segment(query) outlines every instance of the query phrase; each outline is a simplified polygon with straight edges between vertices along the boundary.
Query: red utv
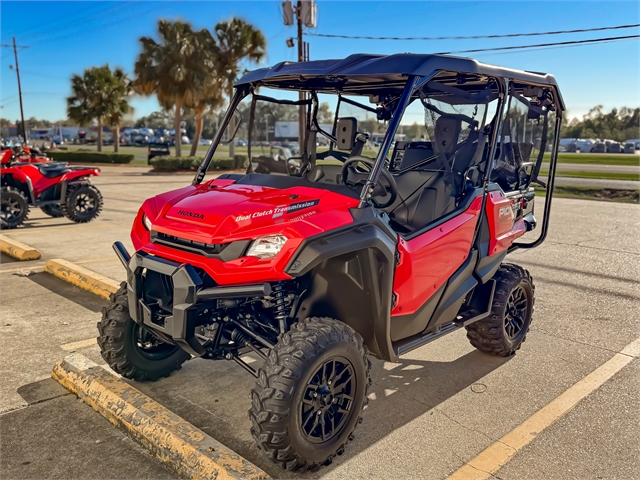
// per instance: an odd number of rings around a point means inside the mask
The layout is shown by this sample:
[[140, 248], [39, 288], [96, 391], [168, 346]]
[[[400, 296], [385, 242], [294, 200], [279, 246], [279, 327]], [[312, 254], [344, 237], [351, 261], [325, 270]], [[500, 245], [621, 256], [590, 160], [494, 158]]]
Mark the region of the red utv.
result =
[[48, 159], [40, 162], [21, 162], [22, 154], [10, 150], [2, 152], [0, 159], [0, 182], [1, 186], [0, 209], [0, 228], [11, 229], [20, 226], [28, 217], [30, 206], [39, 206], [43, 212], [52, 217], [60, 217], [64, 216], [77, 223], [86, 223], [97, 217], [102, 209], [103, 199], [97, 188], [92, 185], [89, 177], [100, 175], [100, 170], [96, 168], [80, 167], [73, 167], [60, 162], [52, 162]]
[[[130, 255], [118, 241], [114, 247], [127, 272], [127, 279], [103, 311], [98, 340], [104, 360], [120, 375], [140, 381], [165, 377], [192, 357], [232, 360], [256, 378], [249, 415], [256, 444], [276, 463], [287, 469], [307, 469], [330, 463], [333, 457], [342, 453], [362, 415], [371, 381], [369, 354], [388, 361], [463, 327], [473, 347], [498, 357], [514, 355], [526, 338], [534, 307], [534, 285], [527, 270], [504, 261], [509, 251], [541, 245], [547, 233], [563, 104], [555, 79], [550, 75], [514, 70], [447, 56], [402, 54], [389, 56], [353, 55], [343, 60], [286, 63], [248, 73], [237, 84], [225, 120], [191, 185], [146, 200], [134, 222], [131, 236], [136, 252]], [[294, 118], [306, 111], [305, 132], [296, 166], [279, 174], [253, 173], [250, 168], [269, 164], [253, 160], [266, 154], [257, 146], [268, 134], [266, 121], [257, 112], [270, 112], [269, 121]], [[205, 179], [208, 167], [222, 138], [234, 138], [224, 131], [244, 100], [250, 113], [248, 135], [249, 172]], [[535, 228], [533, 183], [547, 188], [540, 234], [524, 235]], [[330, 130], [318, 121], [319, 104], [332, 98], [336, 121]], [[550, 151], [548, 186], [537, 177], [546, 151]], [[304, 92], [307, 99], [296, 101], [275, 98], [280, 90]], [[382, 144], [375, 150], [366, 132], [384, 132]], [[242, 359], [246, 353], [264, 361], [257, 369]], [[317, 147], [319, 135], [329, 140], [329, 150]]]

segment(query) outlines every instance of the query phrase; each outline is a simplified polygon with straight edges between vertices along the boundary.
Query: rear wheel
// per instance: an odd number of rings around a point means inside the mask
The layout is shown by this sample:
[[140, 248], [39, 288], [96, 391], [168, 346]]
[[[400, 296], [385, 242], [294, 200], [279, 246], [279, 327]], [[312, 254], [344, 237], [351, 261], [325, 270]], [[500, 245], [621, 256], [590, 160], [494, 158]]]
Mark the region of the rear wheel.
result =
[[368, 351], [361, 336], [344, 323], [328, 318], [312, 318], [291, 326], [291, 330], [282, 336], [259, 371], [256, 387], [252, 391], [252, 404], [249, 414], [252, 425], [251, 432], [257, 444], [275, 463], [288, 470], [307, 470], [331, 463], [334, 456], [342, 454], [356, 427], [362, 420], [362, 412], [367, 402], [367, 391], [371, 382], [370, 375], [371, 364], [368, 358]]
[[97, 188], [90, 184], [73, 184], [68, 187], [65, 202], [61, 205], [62, 211], [67, 218], [77, 223], [85, 223], [91, 221], [99, 215], [102, 209], [103, 203], [102, 196]]
[[12, 229], [18, 227], [27, 219], [29, 212], [29, 205], [27, 199], [21, 191], [13, 187], [6, 186], [1, 188], [0, 203], [0, 228], [5, 229]]
[[60, 205], [58, 204], [45, 204], [47, 205], [42, 205], [40, 208], [43, 212], [44, 213], [51, 217], [56, 218], [64, 217], [64, 214]]
[[126, 378], [142, 381], [152, 381], [169, 376], [172, 371], [179, 370], [184, 362], [190, 358], [189, 354], [177, 346], [163, 342], [150, 332], [133, 321], [129, 314], [126, 282], [123, 282], [117, 292], [111, 295], [109, 304], [102, 309], [102, 319], [97, 325], [99, 332], [98, 342], [102, 357], [113, 370]]
[[514, 354], [525, 340], [531, 324], [534, 307], [534, 294], [535, 288], [531, 277], [528, 271], [519, 266], [511, 264], [503, 264], [495, 274], [496, 285], [491, 314], [486, 319], [467, 325], [467, 337], [475, 348], [485, 353], [506, 357]]

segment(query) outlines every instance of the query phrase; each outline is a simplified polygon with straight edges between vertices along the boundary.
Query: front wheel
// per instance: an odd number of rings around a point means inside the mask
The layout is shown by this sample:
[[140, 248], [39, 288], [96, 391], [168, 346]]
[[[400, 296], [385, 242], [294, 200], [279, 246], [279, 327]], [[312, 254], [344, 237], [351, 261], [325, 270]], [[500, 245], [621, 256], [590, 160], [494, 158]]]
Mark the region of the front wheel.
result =
[[112, 294], [108, 305], [102, 309], [102, 319], [97, 325], [99, 332], [97, 340], [103, 358], [111, 369], [126, 378], [138, 381], [152, 381], [169, 376], [174, 370], [179, 370], [184, 362], [190, 358], [189, 354], [177, 346], [163, 342], [146, 329], [134, 322], [129, 313], [126, 282], [123, 282], [117, 292]]
[[487, 318], [467, 326], [467, 337], [472, 345], [482, 352], [498, 356], [506, 357], [514, 354], [525, 340], [531, 324], [534, 307], [534, 294], [535, 288], [529, 272], [520, 266], [511, 264], [503, 264], [494, 275], [496, 285], [491, 313]]
[[311, 318], [293, 325], [290, 331], [284, 334], [269, 354], [264, 366], [259, 370], [256, 386], [252, 391], [252, 405], [248, 413], [252, 424], [251, 432], [257, 444], [275, 463], [288, 470], [306, 470], [329, 464], [336, 455], [341, 455], [355, 428], [362, 420], [362, 412], [367, 403], [367, 391], [371, 382], [370, 377], [371, 364], [362, 337], [346, 324], [329, 318]]
[[72, 221], [78, 223], [84, 223], [89, 222], [98, 216], [102, 210], [103, 202], [102, 195], [96, 187], [90, 184], [73, 184], [68, 186], [65, 202], [61, 205], [62, 211], [67, 218]]
[[13, 187], [2, 187], [0, 197], [0, 229], [12, 229], [18, 227], [27, 219], [29, 212], [29, 204], [24, 194], [19, 190]]

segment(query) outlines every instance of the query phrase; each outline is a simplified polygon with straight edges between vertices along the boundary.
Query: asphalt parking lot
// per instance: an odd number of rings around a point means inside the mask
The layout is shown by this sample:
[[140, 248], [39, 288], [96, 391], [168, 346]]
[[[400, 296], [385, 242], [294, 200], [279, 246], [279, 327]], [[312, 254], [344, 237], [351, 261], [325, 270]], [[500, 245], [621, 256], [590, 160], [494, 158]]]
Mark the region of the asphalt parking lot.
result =
[[[324, 478], [446, 478], [640, 337], [640, 208], [636, 205], [555, 198], [548, 240], [541, 248], [513, 253], [508, 259], [529, 269], [536, 285], [536, 310], [529, 337], [517, 355], [507, 359], [491, 357], [473, 350], [461, 330], [414, 351], [395, 364], [375, 360], [369, 407], [352, 443], [332, 465], [302, 476]], [[49, 379], [52, 365], [71, 351], [79, 352], [96, 362], [103, 363], [94, 340], [103, 300], [42, 272], [23, 277], [25, 269], [38, 272], [47, 260], [61, 257], [119, 281], [125, 274], [110, 245], [119, 239], [131, 250], [128, 238], [131, 223], [141, 203], [152, 195], [187, 184], [192, 177], [141, 175], [137, 169], [107, 169], [95, 182], [105, 197], [105, 208], [98, 220], [86, 225], [73, 225], [65, 219], [51, 219], [35, 210], [25, 227], [5, 234], [41, 250], [42, 259], [20, 263], [3, 256], [0, 271], [2, 317], [0, 321], [0, 358], [3, 371], [0, 400], [1, 449], [0, 478], [171, 478], [171, 473], [96, 413]], [[494, 476], [507, 479], [640, 478], [640, 381], [640, 362], [636, 358], [515, 454]], [[154, 383], [135, 384], [137, 388], [277, 478], [293, 477], [273, 466], [252, 443], [247, 414], [252, 378], [233, 362], [209, 362], [199, 359], [188, 361], [180, 372]]]

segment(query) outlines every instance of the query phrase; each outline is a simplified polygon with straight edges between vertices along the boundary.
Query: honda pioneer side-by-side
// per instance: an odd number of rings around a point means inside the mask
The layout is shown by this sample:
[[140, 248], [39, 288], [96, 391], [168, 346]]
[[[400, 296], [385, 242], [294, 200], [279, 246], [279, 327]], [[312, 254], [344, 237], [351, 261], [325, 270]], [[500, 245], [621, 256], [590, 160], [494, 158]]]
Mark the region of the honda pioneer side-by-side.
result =
[[[562, 113], [565, 107], [553, 75], [514, 70], [449, 56], [402, 54], [386, 56], [354, 54], [345, 59], [280, 64], [248, 73], [238, 81], [225, 118], [191, 185], [145, 200], [133, 224], [131, 238], [136, 251], [130, 254], [119, 241], [113, 246], [126, 269], [126, 280], [103, 310], [98, 339], [103, 358], [119, 375], [142, 382], [167, 376], [192, 357], [233, 361], [256, 378], [249, 414], [252, 434], [259, 448], [284, 469], [303, 470], [327, 464], [343, 452], [363, 414], [371, 381], [369, 355], [392, 362], [407, 352], [463, 327], [473, 347], [491, 355], [510, 356], [519, 349], [530, 327], [534, 305], [534, 284], [526, 269], [503, 261], [511, 250], [540, 246], [547, 233]], [[233, 139], [242, 123], [248, 138], [249, 167], [246, 173], [207, 177], [207, 169], [222, 139]], [[297, 156], [270, 162], [269, 122], [297, 120], [302, 116]], [[534, 184], [547, 188], [543, 211], [534, 216]], [[257, 369], [244, 360], [245, 354], [263, 360]], [[539, 179], [543, 159], [549, 163], [549, 175]], [[277, 172], [264, 171], [270, 163], [279, 165]]]

